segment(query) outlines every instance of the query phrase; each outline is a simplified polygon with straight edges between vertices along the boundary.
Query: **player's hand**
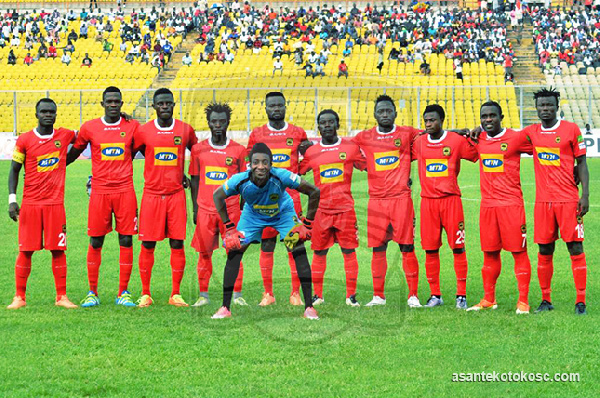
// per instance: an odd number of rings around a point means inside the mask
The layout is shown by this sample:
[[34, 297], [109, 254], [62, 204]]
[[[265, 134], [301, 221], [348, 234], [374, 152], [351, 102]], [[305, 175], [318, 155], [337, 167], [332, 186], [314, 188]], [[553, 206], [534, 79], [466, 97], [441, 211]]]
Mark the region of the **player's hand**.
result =
[[587, 196], [583, 196], [579, 199], [577, 209], [577, 214], [582, 217], [589, 211], [589, 199]]
[[478, 141], [478, 139], [483, 130], [482, 130], [481, 126], [479, 126], [470, 131], [469, 136], [468, 134], [469, 138], [470, 138], [475, 141]]
[[226, 229], [225, 236], [223, 240], [224, 245], [227, 250], [240, 250], [242, 245], [241, 240], [245, 238], [244, 232], [239, 232], [236, 227], [234, 223], [230, 222], [226, 224]]
[[287, 235], [284, 239], [284, 244], [289, 250], [293, 250], [296, 245], [300, 242], [303, 242], [311, 239], [312, 235], [312, 221], [307, 219], [303, 218], [301, 223], [294, 226]]
[[460, 135], [467, 137], [470, 137], [471, 130], [470, 130], [466, 128], [462, 129], [455, 129], [451, 131], [453, 131]]
[[9, 204], [9, 208], [8, 213], [9, 213], [9, 217], [16, 222], [17, 221], [19, 216], [20, 210], [18, 203], [14, 202]]
[[121, 111], [120, 116], [123, 118], [127, 121], [131, 121], [133, 118], [133, 116], [128, 114], [124, 112], [122, 112]]
[[194, 225], [197, 225], [197, 209], [194, 209], [193, 212], [193, 221]]
[[304, 156], [305, 153], [308, 148], [314, 144], [309, 140], [307, 140], [302, 142], [301, 142], [299, 146], [298, 145], [298, 150], [301, 155]]
[[187, 177], [184, 173], [182, 184], [184, 189], [186, 189], [190, 187], [191, 185], [191, 181], [189, 177]]

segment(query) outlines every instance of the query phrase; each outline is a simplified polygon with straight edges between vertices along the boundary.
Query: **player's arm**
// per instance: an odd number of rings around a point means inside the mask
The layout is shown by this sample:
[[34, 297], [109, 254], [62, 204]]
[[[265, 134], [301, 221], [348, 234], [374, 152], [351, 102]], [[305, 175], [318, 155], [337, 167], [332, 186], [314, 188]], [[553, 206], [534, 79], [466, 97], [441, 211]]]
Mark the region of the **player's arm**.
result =
[[218, 213], [221, 219], [225, 225], [231, 222], [228, 213], [226, 203], [227, 195], [223, 187], [221, 185], [213, 194], [213, 200], [215, 204]]
[[199, 176], [197, 175], [191, 175], [190, 188], [191, 192], [190, 192], [193, 208], [193, 223], [196, 224], [197, 220], [198, 205], [197, 204], [197, 198], [199, 187]]
[[74, 162], [83, 152], [85, 148], [80, 149], [76, 148], [73, 144], [69, 150], [67, 156], [66, 164], [67, 166]]
[[19, 211], [20, 211], [19, 206], [16, 199], [16, 192], [18, 184], [19, 174], [21, 170], [23, 163], [13, 160], [11, 162], [11, 167], [9, 173], [8, 183], [9, 193], [9, 217], [15, 221], [18, 221]]
[[242, 241], [245, 237], [244, 234], [238, 231], [235, 224], [230, 220], [226, 204], [226, 200], [228, 196], [223, 186], [220, 186], [213, 194], [213, 199], [218, 213], [226, 229], [225, 236], [223, 240], [225, 248], [229, 250], [241, 250], [243, 246]]
[[320, 199], [320, 189], [313, 185], [307, 182], [302, 178], [300, 183], [296, 189], [297, 191], [306, 195], [309, 197], [307, 213], [305, 218], [310, 221], [314, 220], [319, 205]]
[[589, 170], [587, 164], [586, 157], [587, 156], [583, 155], [576, 158], [577, 162], [577, 166], [576, 167], [578, 176], [582, 186], [582, 190], [581, 197], [578, 203], [578, 214], [583, 217], [589, 210]]
[[298, 149], [300, 155], [304, 156], [305, 153], [308, 148], [314, 144], [310, 141], [311, 140], [305, 139], [299, 144]]

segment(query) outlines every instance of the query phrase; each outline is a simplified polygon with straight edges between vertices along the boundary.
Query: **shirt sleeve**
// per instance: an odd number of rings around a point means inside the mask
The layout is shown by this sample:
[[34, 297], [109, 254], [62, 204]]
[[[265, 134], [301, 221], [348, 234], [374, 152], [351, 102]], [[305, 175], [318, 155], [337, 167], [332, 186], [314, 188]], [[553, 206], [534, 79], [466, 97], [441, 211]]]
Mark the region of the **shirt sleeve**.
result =
[[280, 179], [285, 186], [292, 189], [296, 189], [300, 185], [301, 177], [297, 174], [291, 172], [285, 169], [275, 168], [270, 171]]
[[461, 136], [459, 136], [459, 137], [461, 144], [461, 158], [464, 159], [468, 160], [474, 163], [477, 162], [478, 158], [479, 158], [477, 148], [467, 139]]
[[519, 134], [519, 150], [521, 153], [525, 153], [531, 155], [533, 154], [533, 146], [529, 139], [528, 138], [524, 130], [522, 130], [516, 134]]
[[303, 160], [300, 162], [298, 170], [298, 174], [303, 175], [307, 173], [311, 170], [310, 159], [309, 151], [306, 151]]
[[577, 158], [581, 156], [585, 156], [587, 151], [586, 150], [586, 145], [584, 139], [578, 126], [573, 123], [573, 134], [574, 136], [572, 141], [573, 151], [574, 157]]
[[143, 128], [141, 126], [134, 131], [133, 147], [133, 151], [136, 152], [138, 151], [145, 145], [144, 138]]
[[353, 158], [354, 164], [354, 168], [359, 169], [357, 170], [365, 171], [367, 167], [367, 163], [366, 158], [363, 153], [358, 146], [356, 146], [354, 154], [354, 160]]
[[88, 130], [86, 124], [82, 125], [80, 130], [76, 137], [74, 145], [75, 148], [81, 150], [86, 148], [89, 142], [89, 135]]
[[26, 150], [26, 146], [24, 140], [24, 135], [20, 135], [17, 139], [13, 153], [12, 160], [18, 163], [22, 164], [25, 162]]
[[200, 169], [200, 167], [198, 163], [199, 161], [199, 152], [196, 146], [195, 145], [192, 149], [191, 154], [190, 163], [188, 171], [190, 175], [194, 175], [195, 176], [199, 175]]
[[188, 131], [188, 142], [187, 147], [190, 149], [195, 145], [198, 143], [198, 139], [196, 135], [195, 131], [193, 127], [188, 125], [189, 130]]
[[237, 195], [239, 194], [238, 185], [239, 184], [241, 180], [247, 174], [245, 173], [239, 173], [234, 175], [223, 184], [223, 189], [225, 193], [228, 197], [231, 196]]

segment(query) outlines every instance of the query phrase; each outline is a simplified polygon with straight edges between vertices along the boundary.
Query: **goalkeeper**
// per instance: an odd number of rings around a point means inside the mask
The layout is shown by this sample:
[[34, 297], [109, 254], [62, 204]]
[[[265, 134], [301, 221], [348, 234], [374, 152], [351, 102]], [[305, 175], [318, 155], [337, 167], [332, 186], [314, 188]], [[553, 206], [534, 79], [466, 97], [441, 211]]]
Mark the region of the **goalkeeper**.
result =
[[[318, 319], [318, 315], [312, 304], [311, 270], [303, 242], [311, 238], [312, 223], [319, 205], [320, 193], [318, 188], [303, 180], [300, 176], [284, 169], [272, 167], [272, 152], [265, 143], [257, 143], [251, 149], [249, 158], [250, 166], [249, 170], [234, 175], [215, 191], [213, 196], [216, 208], [226, 228], [224, 244], [228, 251], [223, 282], [223, 306], [213, 315], [214, 319], [231, 317], [230, 307], [234, 285], [243, 255], [250, 243], [260, 243], [263, 229], [269, 227], [276, 229], [294, 258], [303, 293], [305, 305], [304, 317], [310, 319]], [[286, 191], [288, 187], [309, 196], [306, 218], [299, 220], [295, 212], [292, 199]], [[226, 197], [240, 195], [245, 202], [238, 225], [230, 221], [226, 205]]]

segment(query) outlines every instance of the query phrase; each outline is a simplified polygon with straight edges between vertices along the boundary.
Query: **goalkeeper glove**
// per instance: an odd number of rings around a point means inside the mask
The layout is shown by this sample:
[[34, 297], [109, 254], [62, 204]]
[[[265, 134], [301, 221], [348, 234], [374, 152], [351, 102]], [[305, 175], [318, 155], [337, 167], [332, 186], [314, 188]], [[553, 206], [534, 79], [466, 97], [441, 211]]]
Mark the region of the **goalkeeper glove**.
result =
[[235, 224], [233, 222], [225, 223], [226, 232], [223, 241], [224, 245], [227, 250], [240, 250], [242, 245], [241, 240], [246, 237], [243, 232], [239, 232], [236, 228]]
[[295, 225], [290, 231], [284, 239], [284, 243], [287, 248], [291, 250], [300, 242], [306, 241], [311, 239], [312, 231], [312, 221], [305, 218], [303, 218], [301, 223]]

